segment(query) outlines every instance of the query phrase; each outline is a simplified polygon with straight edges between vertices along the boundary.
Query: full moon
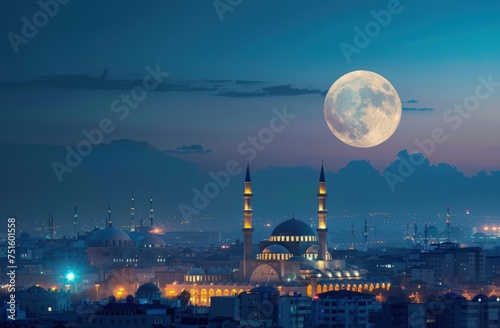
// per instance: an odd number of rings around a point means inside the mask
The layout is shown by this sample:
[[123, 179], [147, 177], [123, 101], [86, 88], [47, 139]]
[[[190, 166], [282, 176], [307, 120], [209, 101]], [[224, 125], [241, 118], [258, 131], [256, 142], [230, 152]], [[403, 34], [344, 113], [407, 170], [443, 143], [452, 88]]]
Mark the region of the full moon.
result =
[[370, 71], [358, 70], [344, 75], [337, 80], [330, 88], [326, 96], [324, 106], [324, 116], [329, 127], [335, 136], [343, 142], [353, 147], [368, 148], [381, 144], [393, 135], [399, 124], [402, 113], [401, 101], [398, 94], [389, 81], [380, 75]]

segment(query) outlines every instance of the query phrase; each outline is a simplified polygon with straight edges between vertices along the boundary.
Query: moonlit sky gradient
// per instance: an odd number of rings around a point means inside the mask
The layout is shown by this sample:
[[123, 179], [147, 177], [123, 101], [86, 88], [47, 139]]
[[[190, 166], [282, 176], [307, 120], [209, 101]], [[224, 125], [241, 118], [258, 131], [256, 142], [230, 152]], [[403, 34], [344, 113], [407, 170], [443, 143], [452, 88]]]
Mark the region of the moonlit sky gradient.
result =
[[[100, 85], [64, 84], [75, 76], [99, 77], [104, 68], [110, 68], [106, 79], [110, 81], [141, 79], [145, 74], [145, 67], [158, 65], [170, 74], [167, 83], [183, 86], [149, 93], [147, 99], [131, 112], [130, 117], [117, 123], [116, 131], [106, 137], [106, 142], [122, 138], [145, 141], [162, 150], [175, 149], [184, 145], [199, 144], [212, 152], [176, 155], [200, 163], [205, 170], [218, 168], [232, 158], [241, 158], [236, 149], [238, 144], [268, 125], [274, 108], [284, 108], [297, 116], [258, 156], [253, 167], [309, 165], [316, 167], [321, 159], [327, 161], [331, 170], [336, 171], [352, 159], [368, 159], [376, 167], [382, 168], [394, 160], [401, 149], [417, 150], [414, 140], [429, 138], [433, 129], [442, 127], [449, 138], [429, 158], [431, 163], [448, 162], [469, 175], [485, 170], [500, 170], [500, 87], [455, 131], [442, 119], [444, 111], [473, 94], [480, 75], [500, 82], [500, 23], [500, 2], [441, 1], [437, 2], [401, 1], [402, 12], [391, 17], [391, 22], [347, 63], [339, 45], [342, 41], [353, 45], [356, 25], [362, 29], [373, 18], [369, 12], [386, 9], [389, 1], [244, 1], [220, 20], [211, 1], [72, 1], [60, 7], [59, 13], [15, 54], [6, 36], [8, 32], [20, 33], [23, 16], [30, 17], [40, 9], [35, 1], [9, 1], [1, 3], [0, 82], [0, 143], [73, 145], [83, 138], [80, 130], [95, 128], [100, 119], [112, 115], [109, 104], [127, 90]], [[360, 69], [374, 71], [388, 79], [398, 92], [405, 108], [399, 128], [388, 141], [374, 148], [363, 149], [350, 147], [337, 140], [328, 129], [323, 116], [324, 95], [334, 81], [347, 72]]]

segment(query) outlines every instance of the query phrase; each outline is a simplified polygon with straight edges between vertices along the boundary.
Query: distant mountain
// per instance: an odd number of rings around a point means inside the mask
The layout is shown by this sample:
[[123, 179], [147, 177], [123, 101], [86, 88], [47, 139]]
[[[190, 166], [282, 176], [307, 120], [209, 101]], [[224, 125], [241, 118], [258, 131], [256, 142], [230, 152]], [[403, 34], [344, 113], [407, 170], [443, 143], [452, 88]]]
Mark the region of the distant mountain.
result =
[[[226, 188], [216, 188], [212, 177], [195, 163], [171, 156], [145, 143], [128, 140], [120, 140], [95, 147], [72, 172], [63, 174], [63, 181], [59, 182], [51, 165], [55, 161], [65, 164], [66, 148], [60, 146], [0, 144], [1, 159], [0, 164], [0, 204], [2, 218], [15, 213], [21, 220], [44, 220], [51, 209], [57, 222], [70, 231], [73, 203], [78, 202], [80, 220], [93, 220], [92, 224], [102, 226], [107, 213], [108, 203], [112, 205], [112, 216], [118, 224], [129, 224], [130, 197], [135, 196], [136, 218], [141, 214], [145, 220], [149, 217], [149, 196], [154, 195], [155, 216], [164, 224], [175, 226], [183, 220], [179, 206], [199, 211], [197, 217], [222, 217], [232, 219], [241, 218], [244, 169], [237, 176], [231, 176]], [[499, 214], [500, 208], [500, 170], [489, 174], [482, 172], [473, 177], [466, 177], [454, 167], [448, 164], [431, 165], [420, 153], [411, 155], [403, 149], [381, 175], [368, 161], [357, 160], [350, 162], [337, 173], [326, 172], [328, 196], [327, 203], [329, 214], [382, 211], [415, 212], [420, 213], [443, 212], [446, 205], [451, 205], [454, 211], [470, 211]], [[270, 166], [252, 173], [254, 216], [258, 219], [272, 216], [290, 218], [294, 213], [301, 219], [316, 217], [319, 167], [278, 167]], [[209, 194], [203, 202], [202, 195], [208, 190]], [[228, 220], [227, 225], [233, 225], [234, 221]], [[417, 167], [407, 163], [419, 163]]]

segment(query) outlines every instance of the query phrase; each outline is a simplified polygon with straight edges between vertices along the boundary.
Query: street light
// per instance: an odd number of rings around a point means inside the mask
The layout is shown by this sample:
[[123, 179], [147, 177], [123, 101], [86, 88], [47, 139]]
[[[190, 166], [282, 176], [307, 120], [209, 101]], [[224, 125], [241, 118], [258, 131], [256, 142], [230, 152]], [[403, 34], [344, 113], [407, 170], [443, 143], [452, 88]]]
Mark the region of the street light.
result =
[[99, 284], [95, 284], [96, 290], [96, 300], [99, 301], [99, 298], [98, 289], [100, 285]]
[[70, 272], [66, 275], [66, 279], [70, 282], [74, 280], [75, 278], [75, 277], [74, 273]]

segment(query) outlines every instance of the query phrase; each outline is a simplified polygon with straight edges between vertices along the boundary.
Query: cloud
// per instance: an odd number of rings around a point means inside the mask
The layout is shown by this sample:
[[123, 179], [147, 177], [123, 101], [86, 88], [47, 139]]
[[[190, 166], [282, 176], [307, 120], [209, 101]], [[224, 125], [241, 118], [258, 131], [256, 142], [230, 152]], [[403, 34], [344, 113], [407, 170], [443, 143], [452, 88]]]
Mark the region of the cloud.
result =
[[405, 100], [401, 102], [403, 103], [412, 104], [419, 102], [417, 100], [413, 99], [409, 100]]
[[226, 91], [221, 91], [215, 95], [218, 95], [216, 96], [233, 97], [262, 97], [267, 95], [267, 94], [261, 91], [250, 92], [246, 92], [233, 90], [228, 90]]
[[248, 85], [261, 84], [265, 83], [264, 81], [260, 81], [244, 80], [237, 80], [236, 79], [235, 84], [244, 84]]
[[402, 107], [402, 110], [405, 111], [432, 111], [435, 109], [428, 107], [417, 108], [409, 107]]
[[314, 89], [296, 88], [289, 85], [278, 85], [276, 86], [264, 87], [260, 89], [253, 91], [248, 92], [246, 91], [232, 90], [222, 91], [216, 94], [219, 96], [232, 97], [255, 97], [278, 96], [295, 96], [311, 94], [316, 94], [323, 95], [327, 92], [318, 89]]
[[174, 149], [168, 149], [163, 152], [168, 153], [189, 154], [206, 154], [211, 152], [213, 150], [209, 149], [204, 149], [203, 145], [183, 145], [178, 147]]
[[322, 94], [327, 93], [318, 89], [307, 89], [295, 88], [290, 85], [277, 85], [279, 86], [266, 87], [261, 90], [267, 91], [269, 96], [290, 96], [310, 94]]
[[[213, 79], [209, 80], [204, 80], [185, 82], [175, 81], [169, 80], [158, 85], [154, 90], [156, 92], [206, 92], [215, 96], [243, 98], [248, 97], [291, 96], [296, 96], [313, 94], [320, 95], [326, 95], [327, 91], [314, 88], [301, 88], [295, 87], [290, 84], [265, 86], [269, 82], [254, 80], [220, 80]], [[23, 81], [6, 81], [0, 82], [0, 88], [50, 88], [73, 89], [102, 90], [130, 90], [138, 85], [142, 85], [142, 77], [136, 74], [132, 75], [124, 79], [109, 79], [106, 70], [98, 76], [82, 75], [53, 75], [37, 76], [31, 79]]]

